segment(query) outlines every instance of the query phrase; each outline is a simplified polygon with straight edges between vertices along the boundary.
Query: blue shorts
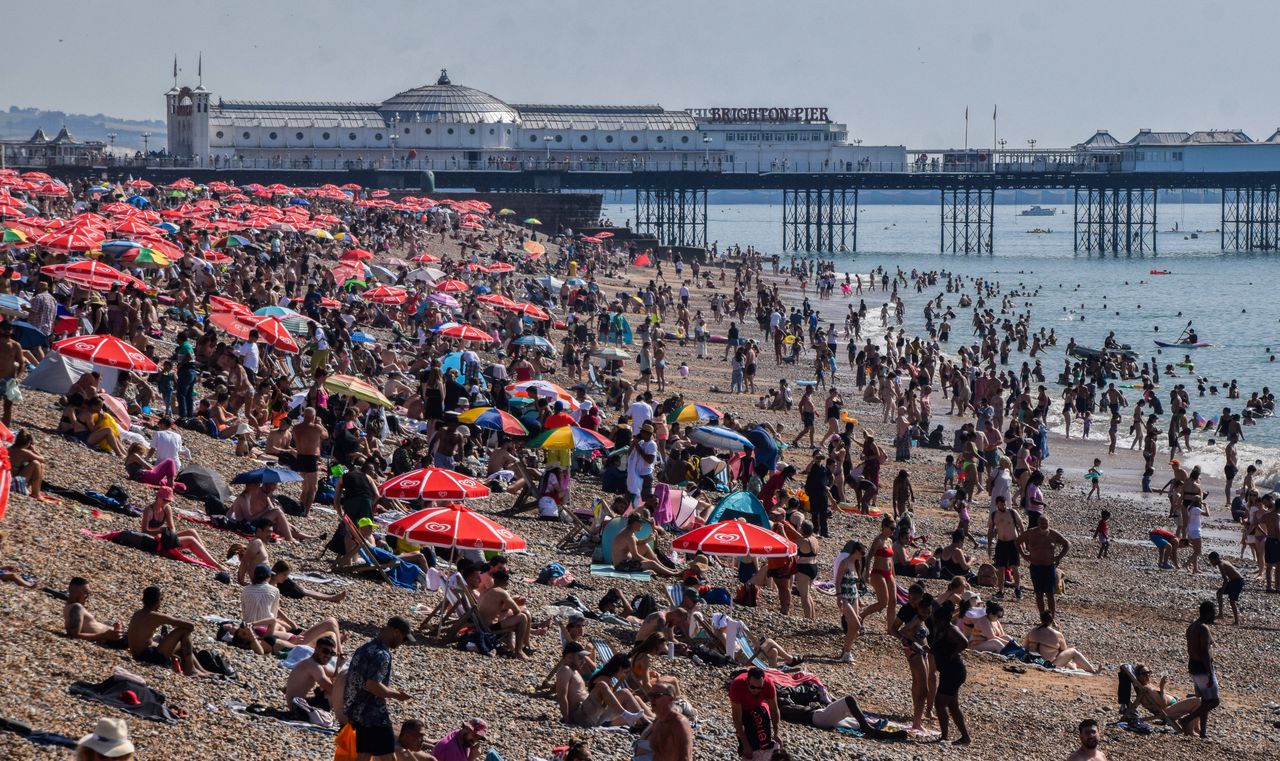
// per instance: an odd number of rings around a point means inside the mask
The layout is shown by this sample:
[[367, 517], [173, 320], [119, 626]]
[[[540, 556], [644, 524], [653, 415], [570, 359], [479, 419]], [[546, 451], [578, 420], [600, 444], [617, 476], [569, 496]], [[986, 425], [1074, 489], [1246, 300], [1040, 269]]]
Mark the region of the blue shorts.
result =
[[1150, 541], [1159, 549], [1164, 549], [1170, 547], [1171, 543], [1161, 535], [1152, 533], [1149, 536]]

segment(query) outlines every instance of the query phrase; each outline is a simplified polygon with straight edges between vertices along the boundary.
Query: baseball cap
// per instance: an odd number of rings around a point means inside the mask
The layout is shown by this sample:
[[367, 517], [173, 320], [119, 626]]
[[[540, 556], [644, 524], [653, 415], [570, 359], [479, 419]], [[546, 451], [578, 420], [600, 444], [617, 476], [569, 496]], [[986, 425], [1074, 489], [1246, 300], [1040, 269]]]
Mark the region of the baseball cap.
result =
[[401, 616], [393, 616], [388, 621], [387, 626], [401, 632], [404, 637], [404, 641], [411, 644], [417, 642], [412, 633], [412, 627], [409, 621], [405, 618]]
[[370, 518], [366, 517], [362, 517], [357, 521], [357, 526], [361, 528], [367, 527], [371, 528], [376, 526], [375, 522]]
[[462, 723], [463, 727], [469, 730], [474, 734], [482, 738], [486, 737], [488, 725], [486, 721], [477, 717], [473, 717], [466, 720]]
[[255, 583], [266, 579], [272, 575], [271, 567], [263, 562], [254, 567], [252, 576], [255, 582]]

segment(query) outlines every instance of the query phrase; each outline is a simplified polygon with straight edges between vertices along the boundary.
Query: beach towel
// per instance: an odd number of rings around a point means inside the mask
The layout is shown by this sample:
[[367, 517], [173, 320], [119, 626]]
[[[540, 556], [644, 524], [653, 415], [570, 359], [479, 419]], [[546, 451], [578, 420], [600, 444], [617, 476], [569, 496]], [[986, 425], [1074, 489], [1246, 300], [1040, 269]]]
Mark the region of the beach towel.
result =
[[[182, 548], [158, 551], [158, 541], [153, 537], [139, 532], [125, 531], [117, 531], [100, 534], [92, 532], [86, 529], [81, 529], [81, 533], [90, 537], [101, 540], [109, 541], [118, 545], [149, 552], [170, 559], [184, 562], [214, 570], [219, 570], [216, 566], [207, 563], [191, 554]], [[148, 541], [154, 546], [148, 550], [145, 545]]]
[[139, 718], [171, 724], [176, 724], [178, 720], [167, 706], [165, 696], [151, 689], [146, 683], [136, 676], [118, 672], [99, 683], [76, 681], [67, 689], [70, 694], [117, 708]]
[[651, 572], [647, 571], [629, 572], [624, 572], [618, 571], [610, 564], [601, 563], [590, 565], [590, 571], [591, 575], [617, 579], [641, 582], [647, 582], [651, 580]]

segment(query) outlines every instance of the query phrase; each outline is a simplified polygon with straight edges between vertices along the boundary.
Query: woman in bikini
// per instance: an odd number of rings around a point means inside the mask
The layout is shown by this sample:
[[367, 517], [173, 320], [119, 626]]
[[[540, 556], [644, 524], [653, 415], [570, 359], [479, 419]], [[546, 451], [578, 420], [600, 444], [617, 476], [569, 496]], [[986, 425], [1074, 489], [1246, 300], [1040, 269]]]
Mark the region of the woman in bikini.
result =
[[868, 553], [871, 559], [871, 569], [869, 573], [869, 581], [877, 600], [862, 612], [863, 621], [880, 610], [886, 610], [886, 629], [891, 630], [896, 610], [896, 592], [892, 565], [894, 553], [891, 543], [895, 522], [891, 516], [886, 515], [882, 518], [880, 534], [874, 539]]
[[837, 588], [837, 598], [844, 631], [841, 653], [838, 661], [845, 663], [853, 663], [852, 644], [862, 631], [862, 619], [859, 612], [860, 585], [862, 584], [866, 557], [866, 550], [860, 542], [852, 541], [846, 548], [836, 570], [835, 577]]
[[157, 487], [155, 501], [143, 510], [141, 517], [141, 528], [143, 532], [155, 537], [157, 541], [157, 553], [179, 549], [187, 549], [205, 564], [219, 571], [229, 570], [216, 560], [193, 529], [175, 530], [173, 514], [169, 506], [175, 495], [172, 488], [165, 486]]
[[814, 535], [814, 528], [811, 522], [807, 520], [802, 522], [798, 531], [792, 527], [789, 522], [784, 520], [780, 524], [788, 539], [795, 543], [797, 550], [794, 582], [800, 599], [804, 618], [811, 620], [815, 618], [814, 604], [811, 595], [812, 586], [816, 580], [818, 571], [817, 558], [820, 549], [818, 537]]
[[45, 458], [35, 450], [34, 440], [28, 431], [24, 430], [17, 434], [14, 442], [8, 450], [12, 474], [27, 479], [30, 496], [34, 499], [46, 502], [60, 503], [62, 500], [42, 492], [42, 487], [45, 470]]
[[1065, 638], [1061, 632], [1054, 627], [1054, 617], [1050, 611], [1045, 610], [1040, 613], [1040, 625], [1030, 630], [1024, 638], [1023, 647], [1028, 651], [1040, 656], [1057, 668], [1073, 668], [1078, 669], [1097, 674], [1101, 667], [1096, 667], [1075, 648], [1068, 647]]

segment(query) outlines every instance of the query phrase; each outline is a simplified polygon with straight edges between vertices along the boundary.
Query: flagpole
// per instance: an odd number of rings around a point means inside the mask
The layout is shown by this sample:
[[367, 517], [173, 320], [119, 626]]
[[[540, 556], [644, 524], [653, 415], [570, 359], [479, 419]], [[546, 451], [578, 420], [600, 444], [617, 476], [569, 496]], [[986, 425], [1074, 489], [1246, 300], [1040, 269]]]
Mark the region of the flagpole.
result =
[[969, 124], [969, 109], [966, 105], [965, 114], [964, 148], [967, 153], [968, 146]]
[[993, 106], [993, 131], [992, 156], [992, 167], [994, 171], [995, 163], [996, 148], [998, 144], [998, 124], [997, 120], [998, 110], [998, 104]]

